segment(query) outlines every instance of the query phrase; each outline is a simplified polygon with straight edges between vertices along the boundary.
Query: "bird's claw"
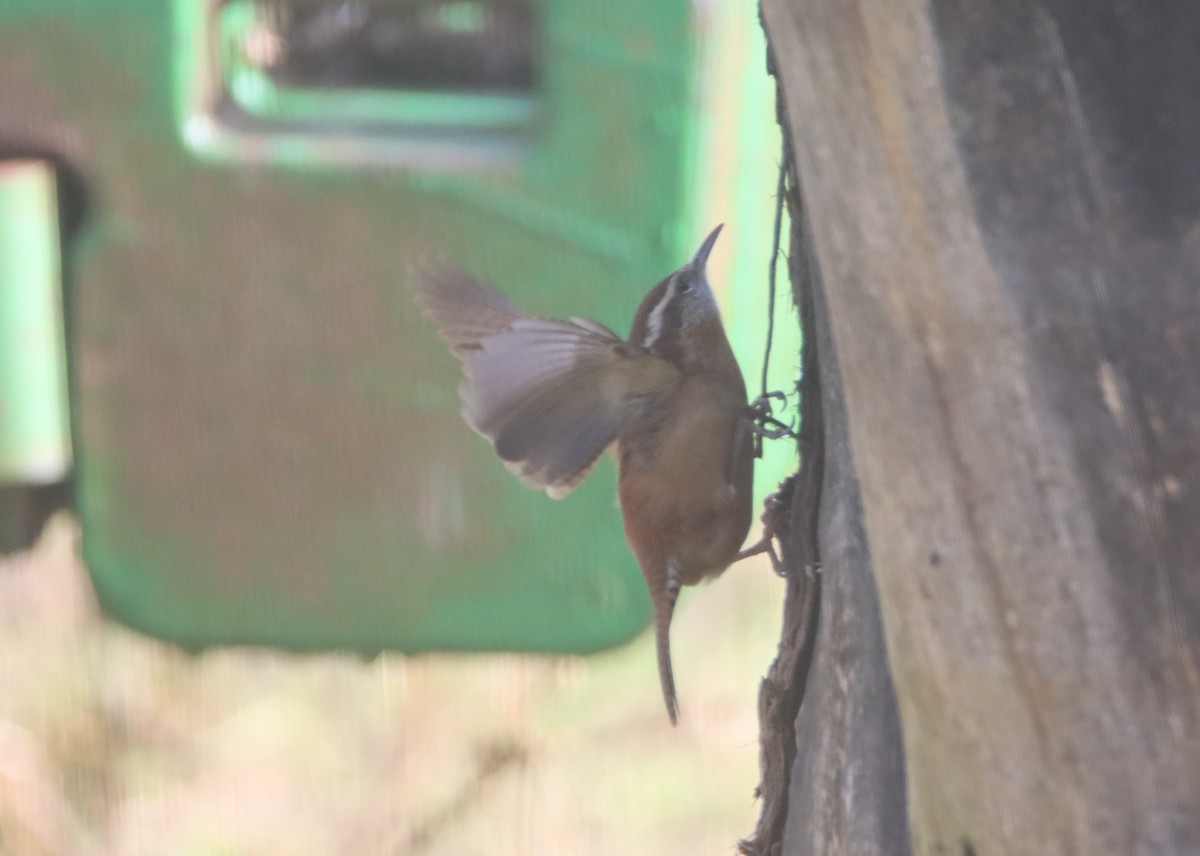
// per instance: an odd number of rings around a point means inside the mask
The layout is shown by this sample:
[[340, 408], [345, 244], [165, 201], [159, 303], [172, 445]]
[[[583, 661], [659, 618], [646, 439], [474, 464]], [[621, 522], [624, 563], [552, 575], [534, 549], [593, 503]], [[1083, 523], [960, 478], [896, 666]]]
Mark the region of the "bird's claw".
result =
[[776, 399], [780, 401], [783, 405], [786, 405], [788, 398], [787, 394], [779, 389], [774, 391], [766, 392], [756, 398], [750, 405], [752, 409], [756, 409], [765, 408], [767, 412], [771, 412], [771, 400]]
[[758, 438], [773, 439], [779, 439], [785, 437], [800, 439], [793, 429], [793, 425], [776, 419], [773, 414], [772, 400], [779, 400], [785, 407], [787, 403], [788, 397], [783, 391], [772, 391], [759, 396], [749, 406], [752, 431]]

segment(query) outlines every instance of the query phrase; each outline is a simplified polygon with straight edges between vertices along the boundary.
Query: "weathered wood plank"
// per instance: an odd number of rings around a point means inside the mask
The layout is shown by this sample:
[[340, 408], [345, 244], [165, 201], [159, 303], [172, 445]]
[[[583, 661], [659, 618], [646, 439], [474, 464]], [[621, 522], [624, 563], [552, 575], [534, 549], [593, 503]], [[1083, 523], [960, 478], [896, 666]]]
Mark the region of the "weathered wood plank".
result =
[[[900, 708], [914, 849], [921, 853], [1200, 853], [1200, 343], [1200, 99], [1200, 7], [1183, 0], [1144, 5], [1076, 0], [990, 4], [969, 2], [764, 0], [763, 11], [785, 100], [792, 150], [824, 289], [892, 672]], [[811, 843], [789, 832], [787, 852], [806, 852]]]

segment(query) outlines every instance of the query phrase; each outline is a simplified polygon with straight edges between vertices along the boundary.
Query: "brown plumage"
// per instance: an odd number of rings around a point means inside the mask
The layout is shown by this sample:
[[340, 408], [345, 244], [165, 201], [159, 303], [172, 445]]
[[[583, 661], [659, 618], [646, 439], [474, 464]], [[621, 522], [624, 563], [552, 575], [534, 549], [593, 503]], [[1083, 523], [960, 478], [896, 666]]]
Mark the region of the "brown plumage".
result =
[[465, 378], [459, 389], [464, 420], [489, 440], [508, 467], [526, 484], [561, 499], [588, 474], [602, 452], [616, 442], [619, 463], [619, 497], [626, 535], [646, 579], [654, 608], [658, 663], [664, 698], [672, 724], [678, 719], [668, 629], [680, 588], [720, 574], [734, 561], [751, 524], [753, 463], [751, 414], [741, 373], [726, 337], [705, 271], [706, 260], [719, 232], [720, 225], [706, 239], [693, 259], [653, 287], [638, 307], [627, 342], [602, 325], [584, 318], [559, 321], [532, 316], [458, 268], [441, 267], [422, 270], [415, 279], [417, 298], [462, 362]]

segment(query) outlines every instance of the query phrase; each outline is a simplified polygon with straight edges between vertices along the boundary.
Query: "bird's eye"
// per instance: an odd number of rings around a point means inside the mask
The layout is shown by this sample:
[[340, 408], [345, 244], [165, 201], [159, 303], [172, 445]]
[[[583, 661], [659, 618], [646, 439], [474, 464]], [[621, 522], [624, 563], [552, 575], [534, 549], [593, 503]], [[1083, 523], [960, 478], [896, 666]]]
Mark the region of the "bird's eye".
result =
[[692, 284], [687, 281], [681, 281], [678, 286], [678, 292], [682, 294], [689, 293], [692, 289]]

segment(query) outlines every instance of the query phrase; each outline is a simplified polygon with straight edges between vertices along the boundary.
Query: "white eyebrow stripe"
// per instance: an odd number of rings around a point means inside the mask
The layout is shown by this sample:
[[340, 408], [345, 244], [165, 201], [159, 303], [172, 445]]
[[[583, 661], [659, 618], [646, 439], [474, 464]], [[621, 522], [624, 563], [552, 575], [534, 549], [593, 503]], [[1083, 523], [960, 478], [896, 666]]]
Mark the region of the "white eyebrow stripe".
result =
[[647, 333], [642, 346], [648, 348], [652, 347], [658, 339], [661, 333], [664, 312], [674, 295], [677, 283], [673, 280], [665, 289], [662, 297], [647, 317]]

